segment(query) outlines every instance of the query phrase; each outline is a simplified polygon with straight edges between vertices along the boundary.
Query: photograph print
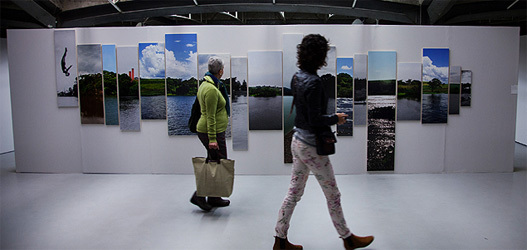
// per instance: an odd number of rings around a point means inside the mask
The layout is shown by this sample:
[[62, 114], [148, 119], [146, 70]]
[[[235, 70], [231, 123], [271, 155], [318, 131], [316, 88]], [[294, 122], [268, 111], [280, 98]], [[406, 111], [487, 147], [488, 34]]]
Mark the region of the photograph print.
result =
[[141, 107], [141, 119], [156, 119], [161, 120], [166, 119], [165, 71], [164, 44], [162, 43], [138, 43], [139, 69], [140, 99]]
[[295, 109], [292, 106], [293, 95], [291, 85], [291, 81], [293, 76], [299, 69], [297, 65], [297, 45], [300, 44], [303, 38], [303, 34], [283, 34], [282, 39], [283, 63], [283, 122], [284, 130], [283, 128], [284, 140], [284, 163], [292, 163], [291, 144], [294, 132], [293, 128], [296, 115]]
[[248, 76], [249, 98], [248, 102], [249, 108], [249, 130], [282, 130], [282, 51], [248, 51]]
[[471, 106], [471, 95], [472, 75], [472, 71], [468, 70], [462, 70], [461, 83], [461, 106]]
[[398, 63], [397, 74], [397, 112], [397, 121], [421, 121], [421, 91], [422, 87], [421, 81], [422, 67], [422, 63]]
[[165, 50], [166, 70], [167, 104], [167, 113], [168, 133], [170, 136], [175, 135], [190, 135], [194, 134], [188, 129], [188, 120], [190, 116], [192, 106], [196, 97], [198, 86], [197, 36], [197, 34], [165, 34]]
[[138, 46], [133, 46], [131, 47], [117, 47], [117, 62], [119, 109], [119, 123], [121, 131], [140, 131], [140, 126], [141, 116], [139, 94], [139, 78], [136, 76], [138, 67]]
[[337, 125], [337, 136], [353, 136], [353, 58], [349, 58], [339, 57], [337, 60], [337, 113], [345, 113], [348, 115], [347, 122], [341, 125]]
[[103, 71], [104, 100], [105, 114], [105, 125], [119, 125], [119, 120], [118, 113], [119, 111], [118, 104], [117, 77], [117, 70], [116, 45], [102, 45]]
[[460, 98], [461, 92], [461, 67], [459, 66], [451, 66], [450, 68], [449, 89], [449, 114], [460, 114], [460, 106], [461, 102]]
[[368, 92], [367, 102], [368, 108], [368, 124], [367, 147], [367, 171], [394, 171], [395, 147], [395, 124], [396, 102], [396, 73], [397, 63], [395, 51], [370, 51], [368, 54]]
[[423, 56], [422, 62], [423, 66], [422, 81], [423, 85], [422, 106], [422, 124], [447, 123], [448, 115], [448, 94], [449, 72], [449, 48], [423, 48]]
[[231, 60], [231, 70], [232, 94], [231, 117], [232, 143], [234, 151], [248, 151], [248, 134], [249, 130], [248, 109], [247, 76], [247, 57], [233, 57]]
[[100, 44], [89, 44], [85, 45], [77, 45], [77, 64], [79, 84], [79, 96], [81, 119], [81, 124], [104, 124], [104, 110], [102, 78], [102, 49]]
[[76, 43], [75, 30], [55, 30], [54, 33], [55, 58], [56, 78], [57, 100], [58, 107], [78, 107], [77, 67], [76, 50]]
[[327, 54], [326, 61], [327, 65], [318, 70], [317, 74], [319, 75], [322, 80], [323, 86], [324, 86], [326, 95], [329, 97], [327, 109], [327, 114], [331, 114], [336, 112], [336, 46], [330, 45]]
[[354, 115], [353, 120], [355, 126], [359, 126], [366, 125], [367, 123], [367, 74], [368, 58], [367, 54], [355, 54], [354, 57], [353, 78], [354, 80]]

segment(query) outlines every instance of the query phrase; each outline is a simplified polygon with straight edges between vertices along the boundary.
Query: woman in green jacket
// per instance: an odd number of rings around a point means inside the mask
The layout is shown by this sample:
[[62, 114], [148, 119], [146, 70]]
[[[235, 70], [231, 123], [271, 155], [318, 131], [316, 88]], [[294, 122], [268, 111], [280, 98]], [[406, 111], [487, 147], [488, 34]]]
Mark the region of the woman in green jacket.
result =
[[[198, 122], [197, 127], [198, 137], [205, 147], [207, 151], [207, 158], [212, 159], [227, 159], [227, 153], [225, 137], [225, 133], [228, 123], [229, 106], [228, 97], [225, 85], [220, 80], [223, 74], [224, 65], [221, 59], [217, 57], [210, 57], [208, 61], [208, 72], [206, 73], [202, 82], [198, 89], [197, 96], [201, 109], [201, 116]], [[199, 197], [195, 192], [190, 201], [204, 210], [208, 211], [215, 207], [224, 207], [229, 205], [231, 201], [217, 197]]]

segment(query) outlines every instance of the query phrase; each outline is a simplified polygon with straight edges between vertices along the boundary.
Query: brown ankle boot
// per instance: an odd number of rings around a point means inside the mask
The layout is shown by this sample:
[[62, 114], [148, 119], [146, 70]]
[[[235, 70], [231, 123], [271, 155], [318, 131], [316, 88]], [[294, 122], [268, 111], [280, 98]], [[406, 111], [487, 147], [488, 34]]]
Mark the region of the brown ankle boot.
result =
[[289, 242], [287, 238], [285, 239], [280, 238], [275, 236], [275, 242], [273, 248], [273, 250], [286, 249], [302, 249], [304, 248], [300, 245], [295, 245]]
[[373, 242], [374, 238], [373, 236], [368, 236], [364, 237], [356, 236], [352, 234], [352, 235], [344, 239], [344, 245], [346, 250], [356, 249], [357, 248], [361, 248], [365, 247], [369, 245]]

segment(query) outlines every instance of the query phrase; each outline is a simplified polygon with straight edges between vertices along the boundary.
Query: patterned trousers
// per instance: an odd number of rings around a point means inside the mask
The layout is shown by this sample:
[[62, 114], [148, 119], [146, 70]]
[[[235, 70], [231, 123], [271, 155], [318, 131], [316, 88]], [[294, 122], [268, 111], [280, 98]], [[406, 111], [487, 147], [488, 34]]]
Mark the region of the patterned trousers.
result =
[[289, 227], [292, 214], [297, 203], [301, 198], [304, 192], [305, 186], [309, 176], [310, 170], [314, 174], [320, 185], [326, 198], [328, 209], [333, 223], [340, 237], [345, 238], [352, 234], [346, 224], [341, 206], [340, 197], [341, 195], [337, 186], [332, 166], [328, 156], [321, 156], [316, 153], [316, 148], [306, 144], [299, 140], [293, 137], [291, 147], [293, 158], [292, 176], [288, 192], [280, 209], [278, 219], [275, 230], [277, 237], [286, 238]]

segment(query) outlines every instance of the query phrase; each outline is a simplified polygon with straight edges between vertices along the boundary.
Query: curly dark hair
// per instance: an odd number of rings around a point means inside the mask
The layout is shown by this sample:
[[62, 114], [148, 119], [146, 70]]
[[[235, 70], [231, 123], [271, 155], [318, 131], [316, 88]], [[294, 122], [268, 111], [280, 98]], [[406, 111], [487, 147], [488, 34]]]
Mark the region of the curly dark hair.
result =
[[311, 34], [305, 36], [300, 44], [297, 45], [297, 66], [301, 69], [308, 72], [316, 74], [316, 71], [322, 67], [327, 65], [326, 60], [327, 53], [329, 49], [329, 43], [326, 38], [321, 35], [317, 34]]

